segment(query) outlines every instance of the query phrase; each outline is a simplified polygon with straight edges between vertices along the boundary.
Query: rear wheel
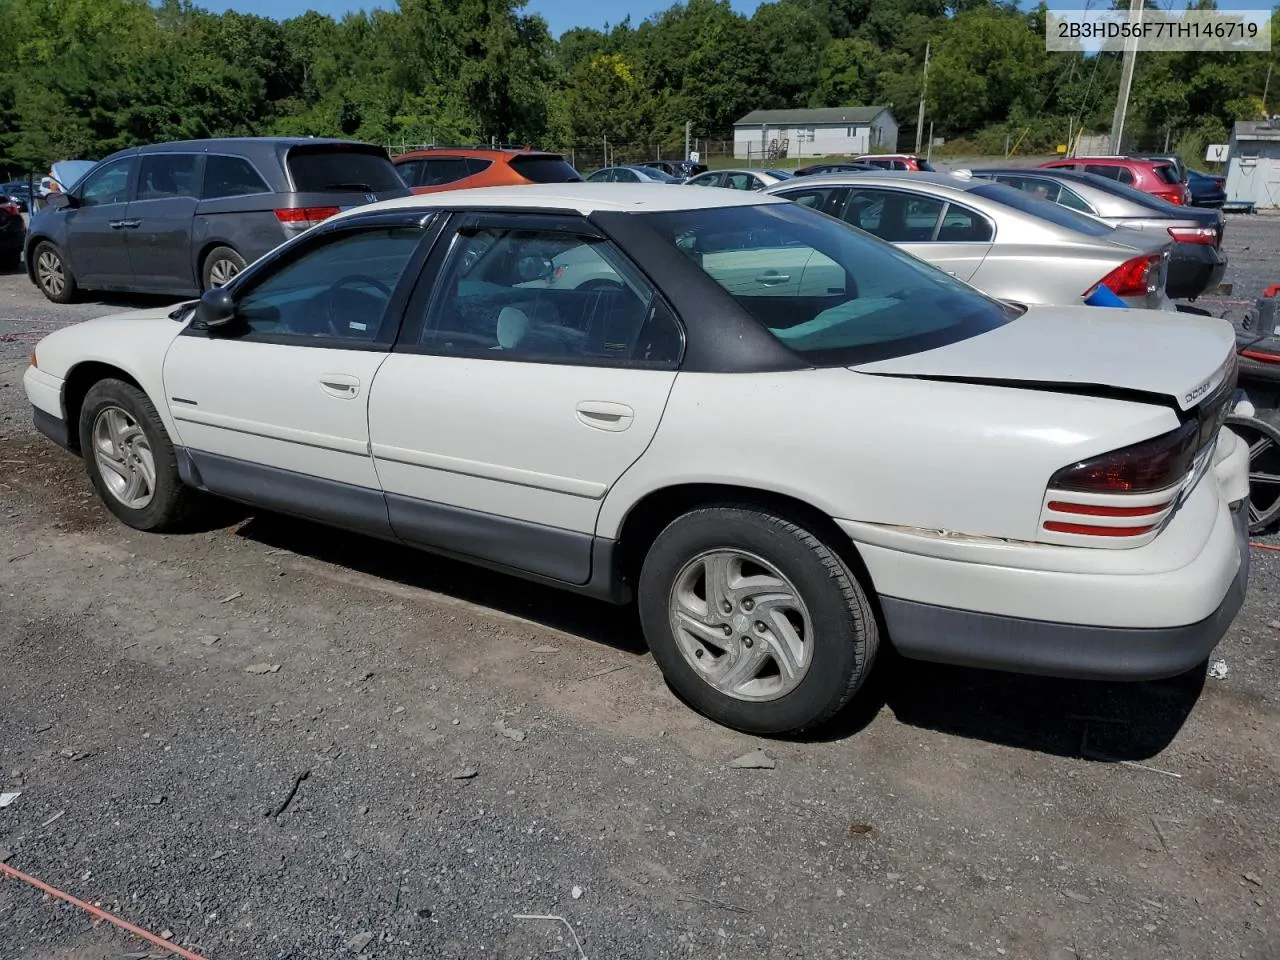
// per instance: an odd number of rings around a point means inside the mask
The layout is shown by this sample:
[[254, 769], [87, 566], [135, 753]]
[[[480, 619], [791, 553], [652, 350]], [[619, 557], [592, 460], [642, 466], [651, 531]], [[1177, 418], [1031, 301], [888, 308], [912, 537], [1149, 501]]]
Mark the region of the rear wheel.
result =
[[1225, 423], [1249, 446], [1249, 532], [1254, 535], [1261, 534], [1273, 526], [1280, 516], [1280, 431], [1273, 425], [1261, 419], [1250, 417], [1230, 416]]
[[33, 250], [33, 272], [37, 284], [45, 296], [53, 302], [63, 304], [72, 303], [77, 295], [77, 284], [60, 249], [49, 241], [41, 241]]
[[787, 517], [744, 504], [701, 507], [674, 520], [656, 539], [644, 560], [638, 588], [639, 611], [649, 647], [669, 683], [687, 702], [712, 719], [738, 729], [761, 734], [797, 733], [825, 722], [847, 704], [869, 673], [878, 645], [878, 630], [866, 594], [842, 558], [815, 534]]
[[182, 528], [194, 520], [205, 500], [199, 492], [184, 485], [178, 475], [176, 454], [161, 419], [147, 395], [132, 385], [116, 379], [105, 379], [90, 388], [83, 403], [79, 421], [80, 446], [90, 480], [107, 508], [126, 524], [140, 530], [160, 532]]
[[202, 278], [203, 288], [207, 290], [216, 287], [224, 286], [247, 266], [244, 258], [232, 248], [225, 246], [217, 246], [206, 255], [202, 268]]

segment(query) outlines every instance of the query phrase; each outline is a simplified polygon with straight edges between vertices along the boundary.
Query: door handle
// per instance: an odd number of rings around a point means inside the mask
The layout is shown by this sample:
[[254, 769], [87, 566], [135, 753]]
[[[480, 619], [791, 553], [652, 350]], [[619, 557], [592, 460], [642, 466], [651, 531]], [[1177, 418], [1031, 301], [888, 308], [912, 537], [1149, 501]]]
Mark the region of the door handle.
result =
[[612, 432], [618, 432], [628, 429], [634, 421], [634, 409], [624, 404], [601, 401], [584, 401], [577, 404], [576, 409], [577, 418], [584, 424], [594, 428]]
[[773, 273], [769, 273], [760, 275], [755, 278], [756, 282], [768, 286], [774, 286], [787, 283], [791, 279], [790, 275]]
[[353, 399], [359, 395], [360, 381], [353, 376], [342, 374], [323, 374], [320, 379], [320, 385], [323, 390], [330, 395], [340, 399]]
[[140, 220], [126, 220], [122, 222], [122, 226], [126, 228], [132, 229], [140, 227]]
[[125, 225], [125, 220], [114, 220], [112, 221], [108, 221], [108, 225], [115, 230], [122, 229]]

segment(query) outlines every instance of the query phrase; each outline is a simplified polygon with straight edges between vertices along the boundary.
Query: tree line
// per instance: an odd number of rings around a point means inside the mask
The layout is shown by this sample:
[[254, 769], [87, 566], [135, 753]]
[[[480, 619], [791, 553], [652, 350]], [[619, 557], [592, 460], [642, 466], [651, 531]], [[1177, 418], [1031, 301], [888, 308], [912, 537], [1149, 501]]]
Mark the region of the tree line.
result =
[[[928, 45], [927, 112], [935, 132], [958, 150], [998, 154], [1012, 143], [1023, 153], [1054, 149], [1072, 129], [1107, 130], [1118, 88], [1119, 56], [1045, 52], [1044, 7], [1024, 10], [1009, 0], [772, 0], [747, 17], [732, 10], [727, 0], [687, 0], [637, 24], [626, 20], [606, 29], [576, 28], [554, 39], [542, 17], [526, 12], [523, 0], [400, 0], [398, 9], [353, 13], [338, 20], [312, 11], [282, 22], [237, 12], [213, 14], [185, 0], [2, 0], [0, 9], [8, 51], [0, 61], [0, 168], [40, 170], [57, 158], [96, 158], [128, 145], [186, 138], [267, 134], [353, 137], [376, 142], [510, 142], [558, 148], [602, 142], [659, 144], [670, 154], [681, 149], [687, 120], [698, 137], [729, 138], [733, 122], [753, 109], [876, 104], [889, 106], [902, 127], [902, 146], [911, 147]], [[1232, 121], [1263, 116], [1266, 69], [1280, 53], [1163, 53], [1141, 55], [1131, 100], [1129, 126], [1158, 148], [1165, 136], [1191, 154], [1203, 142], [1223, 141]], [[1274, 13], [1273, 32], [1280, 39], [1280, 13]]]

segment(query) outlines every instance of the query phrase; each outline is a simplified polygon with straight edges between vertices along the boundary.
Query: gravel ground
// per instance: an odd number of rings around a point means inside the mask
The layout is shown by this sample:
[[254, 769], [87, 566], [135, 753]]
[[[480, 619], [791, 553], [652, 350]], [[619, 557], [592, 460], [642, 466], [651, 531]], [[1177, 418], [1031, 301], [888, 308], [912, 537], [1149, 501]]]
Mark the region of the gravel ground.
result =
[[[31, 345], [47, 330], [130, 304], [48, 305], [22, 276], [2, 276], [0, 292], [0, 789], [22, 794], [0, 813], [0, 860], [211, 959], [272, 957], [913, 958], [1278, 957], [1280, 821], [1274, 786], [1280, 777], [1280, 554], [1256, 549], [1248, 603], [1218, 652], [1228, 673], [1131, 686], [1051, 681], [885, 660], [856, 710], [818, 739], [767, 743], [711, 725], [680, 704], [664, 685], [628, 613], [387, 545], [270, 516], [229, 516], [219, 528], [181, 537], [139, 535], [112, 521], [92, 496], [80, 463], [33, 432], [19, 380]], [[0, 877], [0, 958], [139, 958], [155, 947]], [[1201, 304], [1214, 310], [1256, 295], [1280, 260], [1280, 217], [1232, 218], [1227, 232], [1233, 296]], [[731, 769], [729, 761], [763, 745], [776, 769]]]

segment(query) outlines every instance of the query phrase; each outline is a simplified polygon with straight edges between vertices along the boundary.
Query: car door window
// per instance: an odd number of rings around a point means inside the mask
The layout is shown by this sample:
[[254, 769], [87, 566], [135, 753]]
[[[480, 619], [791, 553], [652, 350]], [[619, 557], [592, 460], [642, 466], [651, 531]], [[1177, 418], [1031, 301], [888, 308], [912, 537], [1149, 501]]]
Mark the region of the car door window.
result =
[[725, 186], [738, 190], [755, 190], [760, 188], [759, 182], [755, 176], [749, 173], [743, 172], [726, 173]]
[[558, 231], [493, 227], [460, 231], [451, 246], [418, 343], [424, 352], [449, 355], [478, 356], [500, 361], [531, 361], [601, 365], [673, 366], [679, 359], [684, 337], [673, 315], [641, 275], [605, 240]]
[[424, 173], [420, 186], [438, 186], [458, 181], [470, 175], [465, 158], [457, 157], [435, 157], [424, 160]]
[[203, 189], [200, 195], [205, 199], [215, 199], [266, 193], [271, 190], [252, 165], [245, 158], [210, 154], [206, 158]]
[[135, 161], [134, 157], [126, 157], [109, 163], [91, 174], [85, 181], [79, 192], [79, 204], [86, 207], [126, 202], [128, 198], [129, 180]]
[[1119, 180], [1121, 168], [1106, 164], [1086, 164], [1084, 168], [1085, 172], [1104, 177], [1113, 180]]
[[198, 197], [200, 189], [197, 173], [199, 157], [189, 154], [153, 154], [142, 157], [137, 196], [140, 201], [181, 197]]
[[942, 200], [903, 192], [871, 189], [852, 189], [842, 217], [849, 222], [890, 242], [899, 243], [915, 243], [931, 241], [945, 204]]
[[619, 168], [614, 170], [612, 182], [616, 182], [635, 183], [640, 181], [640, 177], [635, 172], [625, 169]]
[[710, 173], [696, 177], [689, 181], [689, 185], [708, 187], [716, 186], [720, 178], [720, 174], [711, 174]]
[[978, 242], [985, 243], [992, 241], [994, 228], [990, 220], [978, 213], [965, 207], [952, 203], [947, 205], [937, 236], [937, 242], [944, 243]]
[[802, 206], [809, 207], [834, 216], [839, 216], [847, 189], [838, 187], [826, 187], [824, 188], [812, 188], [789, 191], [781, 195], [787, 199]]
[[586, 182], [612, 182], [613, 171], [610, 169], [602, 169], [594, 172], [586, 178]]
[[397, 226], [341, 231], [323, 237], [251, 284], [245, 292], [236, 291], [237, 323], [240, 333], [259, 339], [305, 342], [319, 338], [369, 345], [389, 341], [390, 333], [383, 327], [394, 326], [395, 318], [386, 317], [387, 308], [404, 271], [423, 235], [420, 226]]
[[1056, 200], [1060, 205], [1086, 213], [1093, 214], [1096, 212], [1090, 204], [1079, 195], [1064, 185], [1060, 190], [1059, 194]]

